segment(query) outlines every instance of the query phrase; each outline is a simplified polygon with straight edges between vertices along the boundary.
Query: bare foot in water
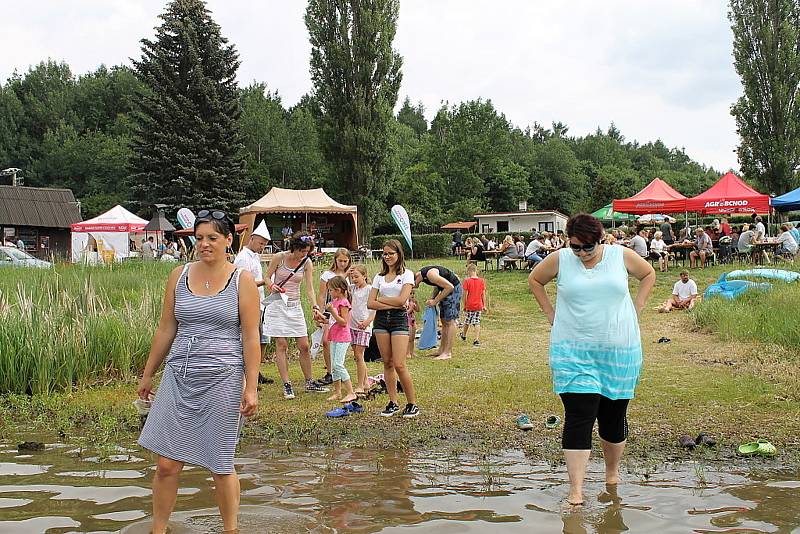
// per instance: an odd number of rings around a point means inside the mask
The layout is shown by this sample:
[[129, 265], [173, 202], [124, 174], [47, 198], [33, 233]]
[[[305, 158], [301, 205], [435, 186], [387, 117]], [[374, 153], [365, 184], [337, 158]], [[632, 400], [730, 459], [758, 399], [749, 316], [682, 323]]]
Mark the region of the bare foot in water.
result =
[[352, 395], [348, 395], [341, 399], [340, 402], [342, 403], [346, 403], [351, 402], [357, 400], [357, 396], [354, 394]]
[[435, 357], [434, 360], [446, 360], [451, 359], [451, 354], [449, 353], [444, 353], [446, 354], [442, 354]]
[[339, 400], [339, 396], [338, 396], [335, 394], [330, 396], [327, 399], [327, 401], [332, 401]]

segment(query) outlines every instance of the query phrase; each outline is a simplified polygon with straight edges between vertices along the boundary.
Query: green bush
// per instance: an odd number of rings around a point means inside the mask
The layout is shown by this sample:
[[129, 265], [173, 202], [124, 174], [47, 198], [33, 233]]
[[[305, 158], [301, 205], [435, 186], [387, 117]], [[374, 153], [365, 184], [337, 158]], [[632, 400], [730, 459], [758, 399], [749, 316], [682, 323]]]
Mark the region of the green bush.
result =
[[[412, 236], [414, 245], [413, 257], [418, 258], [441, 257], [452, 255], [451, 247], [452, 239], [452, 234], [438, 233], [440, 234], [422, 234]], [[370, 243], [371, 249], [380, 249], [385, 241], [391, 239], [395, 239], [401, 242], [404, 248], [404, 252], [407, 258], [411, 257], [411, 252], [401, 235], [377, 235], [372, 237]]]

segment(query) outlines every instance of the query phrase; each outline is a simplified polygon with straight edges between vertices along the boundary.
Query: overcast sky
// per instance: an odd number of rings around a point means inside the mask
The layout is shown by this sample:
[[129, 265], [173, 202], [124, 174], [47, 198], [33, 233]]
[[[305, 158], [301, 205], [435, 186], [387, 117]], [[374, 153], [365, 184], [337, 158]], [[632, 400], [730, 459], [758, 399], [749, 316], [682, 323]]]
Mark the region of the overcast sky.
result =
[[[477, 98], [489, 99], [514, 124], [523, 128], [535, 122], [549, 126], [553, 120], [566, 123], [571, 135], [583, 135], [614, 122], [628, 140], [649, 141], [660, 139], [669, 146], [683, 147], [693, 159], [722, 171], [739, 166], [734, 151], [738, 139], [729, 107], [741, 93], [740, 83], [732, 64], [732, 40], [725, 0], [402, 0], [395, 46], [404, 59], [400, 102], [407, 95], [424, 104], [429, 120], [444, 101], [454, 103]], [[165, 0], [0, 0], [0, 77], [4, 80], [15, 70], [23, 72], [46, 57], [67, 62], [76, 74], [84, 74], [100, 65], [130, 64], [129, 57], [139, 57], [139, 39], [152, 36]], [[208, 0], [211, 14], [241, 55], [240, 82], [262, 81], [281, 94], [285, 105], [291, 105], [311, 89], [308, 67], [310, 48], [303, 19], [305, 0]]]

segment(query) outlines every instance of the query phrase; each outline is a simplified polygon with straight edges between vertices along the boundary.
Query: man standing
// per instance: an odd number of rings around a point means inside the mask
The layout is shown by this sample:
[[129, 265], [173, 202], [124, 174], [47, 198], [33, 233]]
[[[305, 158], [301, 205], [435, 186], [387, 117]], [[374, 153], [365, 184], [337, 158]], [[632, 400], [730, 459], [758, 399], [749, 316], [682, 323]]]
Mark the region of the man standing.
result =
[[441, 344], [439, 352], [435, 359], [440, 360], [450, 359], [452, 355], [452, 349], [456, 328], [455, 322], [460, 314], [460, 306], [463, 289], [458, 276], [447, 268], [439, 266], [426, 266], [416, 273], [415, 280], [415, 288], [424, 283], [434, 287], [434, 291], [430, 299], [426, 300], [426, 306], [431, 307], [439, 305], [442, 328]]
[[659, 228], [662, 233], [662, 238], [667, 246], [674, 244], [675, 239], [675, 235], [671, 223], [666, 218]]
[[666, 313], [671, 311], [671, 309], [684, 309], [691, 310], [699, 299], [696, 282], [689, 278], [688, 272], [685, 270], [680, 272], [680, 280], [675, 283], [673, 289], [671, 299], [663, 303], [658, 309], [659, 312]]
[[20, 238], [19, 237], [16, 243], [16, 247], [20, 250], [24, 251], [26, 250], [24, 241]]
[[282, 229], [283, 243], [283, 249], [288, 251], [289, 247], [289, 243], [291, 236], [293, 232], [291, 227], [287, 221]]
[[[251, 273], [253, 276], [259, 291], [260, 299], [261, 318], [260, 325], [260, 338], [262, 361], [264, 356], [266, 346], [269, 342], [269, 338], [263, 334], [265, 301], [263, 272], [260, 255], [270, 240], [270, 235], [268, 230], [264, 221], [262, 220], [258, 227], [250, 234], [246, 246], [235, 256], [234, 263], [235, 266]], [[259, 371], [258, 384], [268, 383], [274, 383], [273, 379], [265, 377]]]
[[461, 229], [456, 229], [453, 235], [454, 250], [453, 251], [454, 255], [458, 256], [462, 253], [463, 243], [463, 235], [460, 230]]
[[141, 256], [144, 261], [150, 261], [154, 260], [155, 254], [155, 250], [154, 239], [151, 235], [142, 245], [141, 250]]
[[761, 217], [757, 216], [755, 219], [756, 222], [755, 229], [757, 235], [756, 237], [756, 241], [759, 242], [763, 241], [766, 237], [766, 230]]

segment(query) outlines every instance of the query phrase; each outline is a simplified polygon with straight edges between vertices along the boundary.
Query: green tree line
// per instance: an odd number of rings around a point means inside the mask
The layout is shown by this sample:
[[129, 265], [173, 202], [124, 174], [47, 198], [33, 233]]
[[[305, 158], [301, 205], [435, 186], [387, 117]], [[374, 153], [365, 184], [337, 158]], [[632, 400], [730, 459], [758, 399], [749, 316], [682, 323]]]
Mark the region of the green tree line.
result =
[[[416, 225], [435, 226], [452, 220], [469, 219], [477, 212], [516, 210], [521, 199], [535, 209], [556, 209], [565, 213], [600, 208], [612, 199], [629, 196], [658, 176], [686, 195], [698, 194], [714, 182], [719, 173], [692, 160], [682, 149], [667, 147], [664, 143], [627, 141], [614, 125], [585, 136], [571, 136], [566, 126], [557, 122], [548, 129], [538, 124], [522, 129], [512, 124], [488, 99], [442, 105], [428, 125], [424, 107], [407, 98], [389, 124], [388, 175], [383, 192], [387, 209], [396, 202], [405, 206]], [[27, 185], [71, 188], [81, 202], [84, 217], [89, 218], [118, 203], [135, 206], [131, 183], [137, 102], [145, 88], [128, 66], [99, 67], [96, 71], [77, 77], [65, 63], [46, 61], [8, 79], [0, 89], [0, 166], [22, 168]], [[271, 91], [265, 83], [255, 83], [237, 90], [240, 112], [238, 120], [243, 152], [247, 203], [259, 198], [272, 186], [295, 188], [323, 187], [342, 202], [351, 200], [344, 184], [339, 184], [321, 147], [322, 115], [314, 98], [308, 94], [293, 106], [286, 106], [277, 91]], [[381, 215], [375, 226], [388, 226], [388, 215]]]

